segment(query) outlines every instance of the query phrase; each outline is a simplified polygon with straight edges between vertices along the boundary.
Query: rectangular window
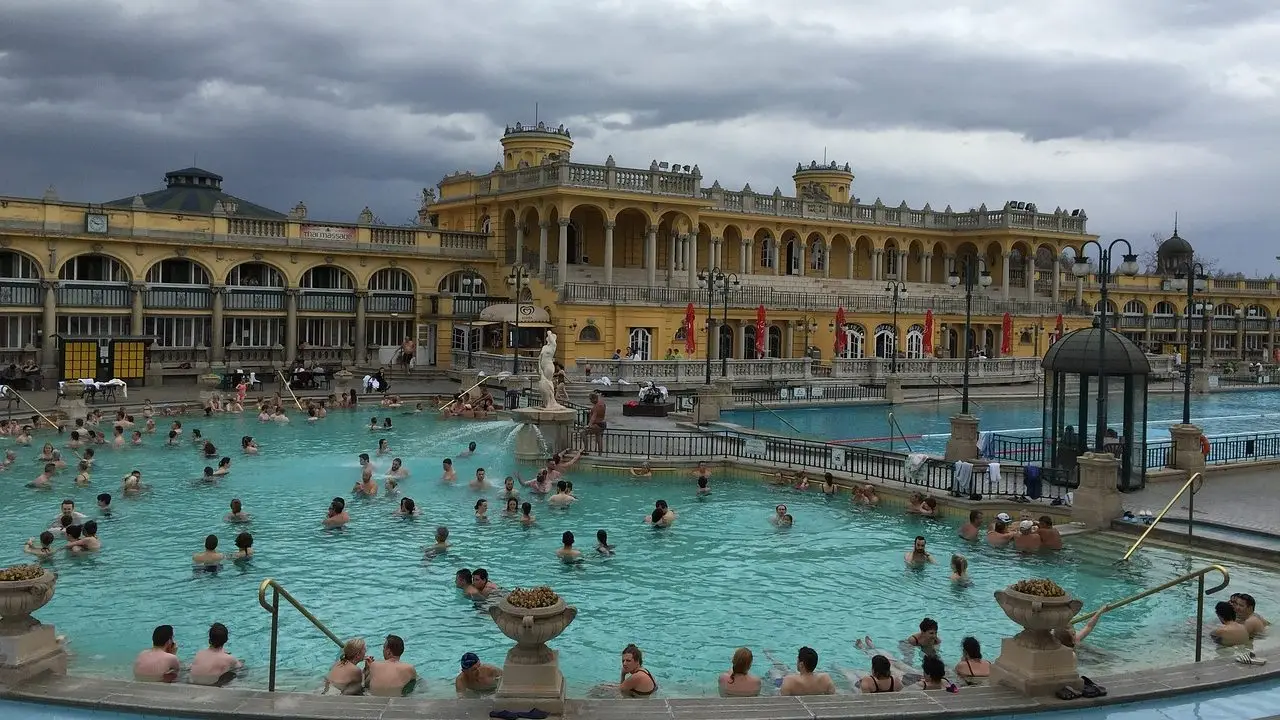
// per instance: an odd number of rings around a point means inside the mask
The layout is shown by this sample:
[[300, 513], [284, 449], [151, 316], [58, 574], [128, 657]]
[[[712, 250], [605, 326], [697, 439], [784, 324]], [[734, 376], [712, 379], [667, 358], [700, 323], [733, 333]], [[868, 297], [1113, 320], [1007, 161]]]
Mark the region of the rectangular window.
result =
[[367, 320], [366, 325], [366, 344], [371, 347], [398, 347], [406, 338], [414, 336], [412, 322], [407, 320]]
[[29, 343], [33, 345], [36, 343], [36, 334], [41, 318], [37, 315], [10, 315], [6, 316], [0, 316], [0, 348], [7, 349], [21, 349]]
[[73, 315], [59, 315], [58, 320], [58, 334], [63, 337], [106, 338], [128, 336], [130, 332], [131, 317], [127, 315], [95, 316]]
[[145, 322], [145, 333], [156, 338], [153, 348], [183, 348], [187, 349], [209, 345], [211, 318], [207, 317], [146, 317]]
[[354, 321], [347, 319], [306, 318], [299, 321], [299, 342], [318, 348], [337, 348], [352, 345]]
[[284, 320], [280, 318], [227, 318], [225, 322], [224, 342], [229, 346], [234, 345], [246, 348], [268, 348], [283, 344], [284, 334]]
[[[469, 349], [473, 352], [481, 350], [481, 343], [482, 329], [463, 325], [455, 325], [453, 331], [452, 350], [465, 352]], [[470, 344], [468, 344], [468, 336], [470, 339]]]

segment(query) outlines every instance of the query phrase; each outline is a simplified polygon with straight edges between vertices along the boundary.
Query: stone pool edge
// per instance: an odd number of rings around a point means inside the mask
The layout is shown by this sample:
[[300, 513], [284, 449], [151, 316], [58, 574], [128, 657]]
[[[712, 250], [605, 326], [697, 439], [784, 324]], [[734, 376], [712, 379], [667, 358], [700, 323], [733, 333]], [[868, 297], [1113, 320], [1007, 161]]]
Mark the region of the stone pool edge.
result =
[[[910, 692], [888, 694], [728, 699], [705, 698], [634, 700], [568, 700], [564, 717], [597, 720], [687, 720], [732, 718], [786, 720], [851, 720], [855, 718], [950, 717], [1041, 712], [1134, 702], [1280, 679], [1278, 665], [1244, 666], [1227, 658], [1098, 678], [1110, 693], [1104, 699], [1063, 701], [1052, 698], [1026, 698], [1002, 686], [962, 688], [958, 694]], [[182, 684], [168, 685], [72, 676], [45, 678], [13, 687], [0, 686], [0, 699], [168, 717], [342, 720], [485, 719], [494, 707], [492, 700], [321, 696], [312, 694], [212, 688]]]

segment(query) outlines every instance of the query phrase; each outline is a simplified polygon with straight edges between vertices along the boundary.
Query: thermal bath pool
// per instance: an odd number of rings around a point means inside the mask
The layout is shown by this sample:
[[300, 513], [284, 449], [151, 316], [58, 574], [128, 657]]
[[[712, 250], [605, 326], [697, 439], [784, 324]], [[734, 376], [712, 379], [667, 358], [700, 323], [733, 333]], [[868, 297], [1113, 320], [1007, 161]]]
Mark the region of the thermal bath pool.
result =
[[[73, 673], [128, 677], [132, 659], [158, 623], [174, 624], [184, 663], [203, 645], [208, 624], [221, 621], [230, 628], [229, 650], [249, 662], [245, 685], [265, 686], [269, 616], [257, 604], [256, 589], [263, 577], [275, 577], [340, 636], [365, 636], [375, 653], [386, 633], [401, 634], [429, 694], [449, 696], [461, 653], [472, 651], [498, 665], [511, 642], [452, 586], [457, 567], [486, 567], [500, 587], [549, 583], [580, 610], [577, 621], [556, 641], [572, 695], [583, 696], [595, 683], [617, 681], [619, 651], [629, 642], [639, 644], [666, 697], [710, 694], [736, 646], [755, 649], [758, 673], [770, 669], [765, 650], [790, 667], [801, 643], [817, 648], [822, 668], [866, 669], [868, 661], [852, 644], [867, 633], [891, 649], [927, 615], [939, 620], [947, 664], [956, 662], [961, 636], [977, 635], [992, 658], [1001, 639], [1018, 630], [995, 605], [991, 592], [1023, 576], [1050, 576], [1095, 608], [1187, 571], [1190, 561], [1176, 553], [1148, 548], [1126, 568], [1109, 566], [1118, 553], [1073, 547], [1053, 557], [1024, 559], [958, 540], [954, 522], [905, 518], [896, 507], [862, 512], [840, 498], [768, 488], [755, 475], [713, 476], [714, 495], [698, 501], [689, 475], [669, 473], [644, 481], [614, 473], [570, 472], [581, 500], [569, 510], [554, 511], [535, 499], [536, 526], [526, 529], [502, 517], [494, 489], [490, 524], [477, 525], [471, 508], [480, 494], [464, 483], [482, 465], [496, 482], [518, 469], [511, 452], [511, 423], [469, 424], [397, 415], [392, 433], [367, 432], [368, 412], [335, 414], [315, 425], [275, 426], [248, 418], [182, 418], [188, 434], [197, 427], [233, 460], [233, 472], [214, 488], [193, 483], [207, 462], [192, 446], [164, 447], [159, 432], [142, 447], [113, 450], [100, 445], [92, 487], [75, 489], [70, 469], [59, 475], [51, 493], [21, 487], [38, 473], [37, 447], [20, 448], [18, 464], [0, 477], [8, 489], [0, 499], [0, 546], [9, 562], [23, 562], [22, 543], [48, 525], [66, 496], [92, 517], [97, 492], [118, 493], [120, 476], [137, 467], [154, 489], [135, 501], [117, 498], [115, 515], [100, 521], [104, 552], [88, 558], [59, 557], [51, 564], [60, 574], [56, 597], [36, 615], [70, 638]], [[1191, 659], [1192, 590], [1179, 588], [1109, 614], [1089, 642], [1097, 649], [1085, 661], [1096, 672]], [[357, 454], [373, 451], [383, 436], [414, 475], [403, 486], [424, 511], [415, 521], [393, 518], [394, 498], [348, 502], [353, 522], [345, 532], [324, 532], [319, 525], [331, 497], [348, 494], [358, 475]], [[281, 688], [312, 690], [336, 655], [336, 647], [287, 607], [280, 636]], [[226, 548], [238, 530], [221, 522], [233, 496], [253, 515], [256, 556], [252, 563], [194, 577], [189, 559], [209, 533], [218, 534]], [[1280, 593], [1280, 577], [1234, 563], [1232, 589], [1268, 599]], [[901, 558], [917, 533], [926, 536], [939, 564], [920, 571], [905, 570]], [[661, 497], [681, 515], [673, 529], [655, 531], [642, 524], [643, 514]], [[954, 550], [970, 554], [974, 586], [956, 589], [948, 581], [947, 559]], [[575, 531], [587, 562], [565, 566], [553, 556], [563, 530]], [[421, 551], [437, 525], [450, 527], [453, 550], [427, 563]], [[605, 561], [591, 554], [596, 529], [606, 529], [619, 554]], [[788, 503], [797, 525], [781, 532], [766, 521], [776, 503]], [[454, 487], [439, 482], [441, 458], [454, 456], [461, 482]], [[257, 457], [240, 454], [240, 436], [255, 435], [263, 450]], [[480, 445], [476, 457], [456, 457], [472, 439]]]

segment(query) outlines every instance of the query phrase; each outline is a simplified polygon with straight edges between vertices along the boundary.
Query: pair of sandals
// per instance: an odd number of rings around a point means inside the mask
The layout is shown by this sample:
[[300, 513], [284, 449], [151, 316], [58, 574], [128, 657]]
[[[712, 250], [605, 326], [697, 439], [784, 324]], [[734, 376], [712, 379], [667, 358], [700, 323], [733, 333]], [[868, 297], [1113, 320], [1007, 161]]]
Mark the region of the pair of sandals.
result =
[[548, 717], [549, 713], [536, 708], [527, 711], [497, 710], [489, 712], [489, 717], [504, 720], [515, 720], [523, 718], [527, 718], [535, 720], [541, 720]]
[[1267, 659], [1257, 655], [1252, 651], [1245, 650], [1239, 653], [1234, 656], [1235, 662], [1245, 665], [1253, 665], [1257, 666], [1266, 665]]
[[1108, 694], [1105, 687], [1094, 683], [1088, 676], [1081, 676], [1082, 684], [1082, 691], [1077, 691], [1071, 686], [1065, 686], [1056, 692], [1055, 696], [1063, 700], [1071, 700], [1083, 697], [1089, 699], [1104, 697]]

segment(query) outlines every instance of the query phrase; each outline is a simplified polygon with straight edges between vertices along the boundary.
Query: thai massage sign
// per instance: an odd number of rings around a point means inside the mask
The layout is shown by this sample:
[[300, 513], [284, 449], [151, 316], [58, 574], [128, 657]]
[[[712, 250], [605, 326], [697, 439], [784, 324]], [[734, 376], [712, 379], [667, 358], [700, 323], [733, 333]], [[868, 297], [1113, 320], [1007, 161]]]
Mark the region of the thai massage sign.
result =
[[300, 229], [300, 237], [304, 240], [339, 241], [348, 242], [356, 242], [357, 229], [353, 227], [322, 225], [302, 225]]

